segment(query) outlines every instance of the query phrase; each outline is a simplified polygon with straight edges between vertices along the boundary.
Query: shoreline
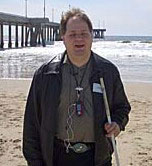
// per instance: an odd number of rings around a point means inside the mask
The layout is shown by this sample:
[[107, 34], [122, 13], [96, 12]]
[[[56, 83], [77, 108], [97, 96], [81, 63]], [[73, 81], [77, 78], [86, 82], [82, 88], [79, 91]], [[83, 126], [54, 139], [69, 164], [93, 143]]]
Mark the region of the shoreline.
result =
[[[151, 139], [152, 113], [152, 84], [148, 83], [134, 82], [135, 83], [129, 82], [123, 82], [126, 93], [129, 99], [130, 103], [132, 107], [132, 110], [130, 114], [130, 120], [126, 128], [125, 132], [121, 132], [121, 133], [117, 138], [118, 154], [119, 152], [120, 164], [123, 166], [130, 166], [134, 165], [147, 166], [152, 165], [152, 143]], [[27, 96], [31, 82], [31, 79], [0, 79], [0, 123], [1, 127], [0, 134], [0, 165], [11, 166], [9, 165], [22, 166], [27, 166], [26, 162], [22, 154], [22, 140], [23, 120], [24, 112]], [[113, 162], [116, 160], [113, 156]]]

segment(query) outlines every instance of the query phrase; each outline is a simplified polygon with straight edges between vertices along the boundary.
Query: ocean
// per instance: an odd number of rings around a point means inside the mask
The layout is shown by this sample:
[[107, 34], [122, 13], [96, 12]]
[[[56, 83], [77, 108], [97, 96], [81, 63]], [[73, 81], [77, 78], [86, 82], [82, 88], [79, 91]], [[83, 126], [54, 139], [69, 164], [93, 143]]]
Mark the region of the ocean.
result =
[[[120, 72], [122, 80], [126, 82], [143, 82], [152, 83], [152, 36], [105, 36], [105, 40], [94, 40], [92, 47], [92, 50], [101, 56], [109, 60], [117, 66]], [[14, 49], [5, 49], [0, 51], [0, 78], [19, 79], [29, 79], [33, 77], [34, 71], [38, 68], [44, 63], [48, 61], [54, 57], [54, 56], [59, 55], [66, 49], [61, 41], [57, 41], [52, 45], [48, 45], [45, 47], [30, 47]], [[5, 47], [7, 47], [7, 41], [5, 41]]]

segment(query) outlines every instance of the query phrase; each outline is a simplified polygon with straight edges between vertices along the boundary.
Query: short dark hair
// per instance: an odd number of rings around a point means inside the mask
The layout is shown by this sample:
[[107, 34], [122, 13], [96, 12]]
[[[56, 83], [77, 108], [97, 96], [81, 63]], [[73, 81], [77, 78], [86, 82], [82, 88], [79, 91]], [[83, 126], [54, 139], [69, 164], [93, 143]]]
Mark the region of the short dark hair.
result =
[[60, 24], [60, 28], [61, 36], [65, 34], [66, 32], [66, 26], [69, 19], [75, 16], [81, 19], [86, 22], [91, 33], [92, 33], [92, 24], [89, 18], [84, 12], [84, 11], [78, 8], [72, 8], [72, 9], [63, 14], [62, 15]]

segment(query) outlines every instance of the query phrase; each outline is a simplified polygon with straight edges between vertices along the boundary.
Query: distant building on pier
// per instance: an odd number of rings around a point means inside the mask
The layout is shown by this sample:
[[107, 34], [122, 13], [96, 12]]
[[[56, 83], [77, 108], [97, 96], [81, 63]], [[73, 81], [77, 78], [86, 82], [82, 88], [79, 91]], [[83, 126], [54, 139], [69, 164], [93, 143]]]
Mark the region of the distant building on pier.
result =
[[105, 33], [106, 29], [93, 29], [93, 36], [94, 38], [103, 39], [104, 37], [104, 31]]

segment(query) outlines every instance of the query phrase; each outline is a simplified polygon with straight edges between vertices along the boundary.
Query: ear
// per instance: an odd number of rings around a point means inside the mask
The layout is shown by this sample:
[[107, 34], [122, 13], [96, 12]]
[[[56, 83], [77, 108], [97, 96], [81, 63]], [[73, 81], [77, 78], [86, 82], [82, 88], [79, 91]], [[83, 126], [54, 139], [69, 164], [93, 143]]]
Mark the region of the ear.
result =
[[62, 34], [61, 38], [63, 42], [64, 44], [65, 42], [65, 36], [63, 35]]
[[93, 32], [91, 32], [91, 37], [93, 41]]

